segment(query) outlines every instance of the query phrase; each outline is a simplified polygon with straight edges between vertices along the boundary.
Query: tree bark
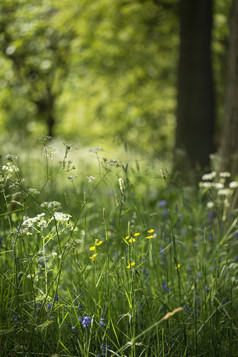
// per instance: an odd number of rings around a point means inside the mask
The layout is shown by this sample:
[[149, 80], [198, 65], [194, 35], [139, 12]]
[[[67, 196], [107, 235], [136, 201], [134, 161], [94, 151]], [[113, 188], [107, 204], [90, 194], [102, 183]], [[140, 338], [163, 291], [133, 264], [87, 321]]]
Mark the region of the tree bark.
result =
[[[212, 0], [180, 0], [180, 19], [181, 23], [180, 38], [180, 54], [178, 70], [177, 120], [175, 154], [175, 161], [178, 159], [176, 152], [183, 150], [190, 166], [195, 167], [204, 167], [209, 164], [209, 156], [213, 149], [214, 115], [213, 81], [211, 59], [211, 43], [212, 21]], [[175, 167], [182, 169], [183, 163], [175, 162]]]
[[227, 63], [226, 86], [225, 100], [224, 109], [224, 123], [222, 140], [221, 151], [221, 170], [230, 171], [234, 175], [238, 175], [238, 0], [233, 0], [231, 11], [230, 33]]

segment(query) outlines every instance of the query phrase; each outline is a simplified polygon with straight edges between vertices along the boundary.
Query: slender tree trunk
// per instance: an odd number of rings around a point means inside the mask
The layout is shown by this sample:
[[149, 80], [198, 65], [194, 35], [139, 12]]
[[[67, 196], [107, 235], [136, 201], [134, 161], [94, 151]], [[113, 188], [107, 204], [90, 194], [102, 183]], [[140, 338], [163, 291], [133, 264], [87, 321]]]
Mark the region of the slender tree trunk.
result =
[[233, 0], [231, 12], [230, 33], [228, 54], [227, 61], [227, 70], [226, 87], [224, 111], [224, 127], [221, 150], [221, 155], [222, 159], [221, 164], [221, 169], [232, 172], [233, 176], [238, 174], [238, 0]]
[[[212, 20], [212, 0], [180, 0], [180, 11], [181, 27], [180, 38], [181, 42], [180, 47], [180, 54], [178, 72], [178, 91], [176, 141], [175, 147], [177, 152], [183, 150], [188, 163], [193, 167], [204, 167], [209, 164], [209, 156], [213, 149], [214, 114], [213, 85], [211, 58], [211, 42]], [[183, 169], [183, 162], [175, 162], [175, 169], [178, 168]], [[175, 152], [175, 161], [178, 157]]]

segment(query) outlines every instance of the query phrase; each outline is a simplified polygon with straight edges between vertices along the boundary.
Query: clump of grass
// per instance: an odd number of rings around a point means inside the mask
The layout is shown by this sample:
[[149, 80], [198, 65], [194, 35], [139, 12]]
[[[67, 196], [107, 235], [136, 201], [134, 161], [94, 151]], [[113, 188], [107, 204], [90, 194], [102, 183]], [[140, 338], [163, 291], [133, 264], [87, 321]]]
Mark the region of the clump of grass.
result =
[[[10, 154], [2, 162], [0, 179], [1, 183], [0, 264], [1, 333], [0, 346], [3, 356], [126, 356], [235, 356], [237, 344], [237, 275], [238, 269], [237, 239], [236, 182], [223, 173], [205, 177], [198, 192], [184, 196], [183, 191], [170, 181], [168, 176], [154, 170], [150, 177], [139, 168], [131, 168], [117, 160], [102, 157], [102, 148], [92, 148], [89, 153], [99, 164], [98, 174], [94, 172], [83, 173], [70, 160], [71, 146], [66, 144], [60, 162], [54, 163], [55, 149], [42, 138], [45, 169], [41, 186], [29, 187], [27, 182], [31, 172], [30, 166], [24, 171], [29, 173], [23, 180], [18, 159]], [[218, 192], [225, 189], [225, 184], [231, 191]], [[216, 176], [219, 182], [213, 182]]]

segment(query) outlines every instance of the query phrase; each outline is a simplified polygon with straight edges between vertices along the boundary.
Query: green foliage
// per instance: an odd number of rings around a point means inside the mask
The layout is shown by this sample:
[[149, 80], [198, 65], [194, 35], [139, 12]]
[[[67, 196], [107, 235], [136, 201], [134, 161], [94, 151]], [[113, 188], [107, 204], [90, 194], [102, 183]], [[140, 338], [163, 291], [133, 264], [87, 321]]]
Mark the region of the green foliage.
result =
[[37, 160], [24, 160], [8, 154], [1, 164], [0, 265], [0, 315], [1, 333], [0, 344], [2, 356], [28, 354], [34, 356], [42, 355], [91, 356], [147, 356], [189, 356], [193, 355], [222, 356], [235, 356], [237, 335], [237, 271], [237, 211], [235, 206], [238, 183], [230, 178], [228, 173], [203, 175], [200, 191], [195, 193], [180, 189], [169, 177], [167, 171], [150, 161], [145, 164], [129, 165], [108, 157], [102, 148], [94, 148], [84, 154], [86, 163], [72, 163], [73, 147], [67, 144], [56, 149], [43, 137], [38, 140], [43, 149], [43, 156], [36, 156]]

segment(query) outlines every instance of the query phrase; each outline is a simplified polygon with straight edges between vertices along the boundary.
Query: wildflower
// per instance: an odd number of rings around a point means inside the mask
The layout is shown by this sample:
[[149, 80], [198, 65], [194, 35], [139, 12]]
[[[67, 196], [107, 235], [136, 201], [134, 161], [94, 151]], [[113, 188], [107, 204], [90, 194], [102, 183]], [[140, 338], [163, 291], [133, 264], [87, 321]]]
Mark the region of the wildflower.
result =
[[229, 177], [232, 175], [228, 172], [220, 172], [220, 177], [224, 178]]
[[58, 294], [56, 294], [55, 298], [55, 302], [56, 300], [58, 303], [59, 298]]
[[78, 177], [78, 175], [71, 175], [67, 177], [69, 178], [68, 179], [72, 181], [74, 178]]
[[82, 324], [85, 329], [91, 322], [91, 320], [90, 315], [89, 317], [88, 315], [84, 317], [82, 321]]
[[224, 184], [220, 183], [217, 183], [213, 184], [213, 186], [214, 187], [219, 190], [224, 188]]
[[97, 255], [97, 253], [96, 253], [89, 258], [93, 261], [95, 261], [95, 259]]
[[130, 238], [128, 241], [130, 242], [128, 243], [132, 243], [136, 241], [134, 238]]
[[155, 237], [152, 235], [150, 235], [145, 238], [147, 239], [151, 239]]
[[105, 319], [104, 318], [100, 318], [100, 323], [99, 321], [100, 326], [105, 327], [106, 327], [106, 324], [104, 322]]
[[128, 235], [128, 236], [124, 238], [127, 240], [131, 237]]
[[214, 170], [213, 172], [206, 174], [203, 175], [202, 178], [203, 181], [211, 180], [216, 176], [216, 172]]
[[62, 208], [61, 207], [61, 203], [57, 201], [53, 201], [49, 202], [43, 202], [41, 205], [42, 208], [50, 209], [54, 210]]
[[133, 263], [129, 263], [129, 266], [128, 264], [127, 269], [129, 269], [136, 264], [134, 263], [136, 262], [131, 262]]
[[140, 235], [140, 233], [135, 233], [134, 236], [136, 237]]
[[179, 307], [175, 309], [171, 312], [168, 312], [163, 318], [162, 320], [166, 320], [170, 318], [175, 314], [183, 310], [183, 308], [181, 307]]
[[95, 147], [88, 150], [90, 152], [95, 152], [95, 153], [99, 151], [103, 151], [103, 148], [101, 147]]
[[93, 176], [87, 176], [88, 181], [90, 184], [93, 180], [97, 179]]
[[95, 245], [97, 246], [101, 245], [103, 242], [104, 241], [100, 241]]
[[154, 232], [154, 229], [150, 229], [149, 231], [148, 229], [148, 233], [150, 233], [150, 234]]
[[19, 170], [19, 168], [10, 162], [8, 162], [7, 165], [3, 165], [2, 168], [2, 170], [12, 173], [20, 171]]
[[210, 202], [207, 203], [207, 208], [210, 208], [208, 209], [213, 208], [214, 204], [214, 203], [210, 201]]
[[233, 189], [238, 187], [238, 182], [237, 181], [233, 181], [229, 183], [229, 186], [232, 190]]
[[54, 215], [55, 220], [58, 222], [68, 222], [72, 216], [68, 214], [66, 214], [59, 212], [55, 212]]
[[165, 207], [167, 203], [167, 201], [165, 200], [161, 200], [159, 203], [159, 207]]
[[228, 196], [230, 192], [229, 189], [220, 189], [217, 194], [220, 196]]
[[121, 178], [119, 178], [118, 181], [120, 190], [123, 195], [125, 192], [125, 188], [126, 190], [124, 180]]
[[18, 159], [18, 157], [10, 154], [7, 154], [5, 157], [6, 160], [14, 162], [12, 161], [14, 161]]
[[94, 251], [96, 248], [97, 247], [94, 246], [90, 247], [90, 251]]
[[34, 194], [37, 195], [41, 193], [37, 190], [33, 188], [29, 188], [28, 191], [30, 194]]
[[175, 269], [179, 269], [181, 266], [181, 264], [177, 264], [175, 267]]
[[44, 146], [43, 151], [43, 152], [42, 156], [45, 157], [50, 158], [48, 159], [53, 160], [54, 157], [57, 153], [56, 147], [50, 146]]

